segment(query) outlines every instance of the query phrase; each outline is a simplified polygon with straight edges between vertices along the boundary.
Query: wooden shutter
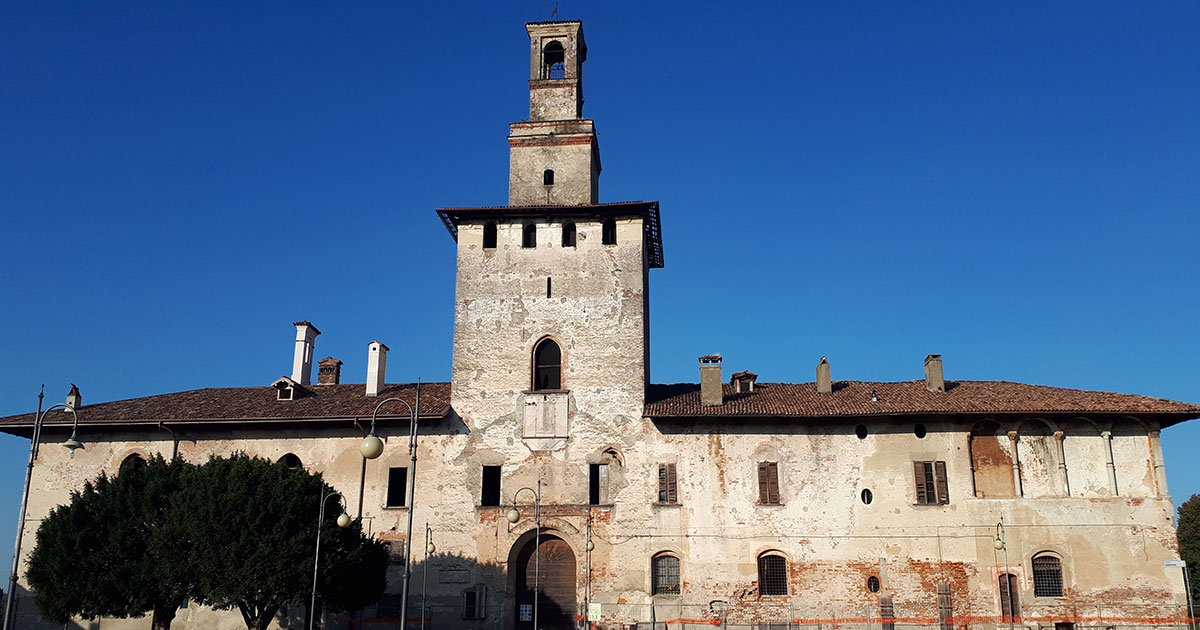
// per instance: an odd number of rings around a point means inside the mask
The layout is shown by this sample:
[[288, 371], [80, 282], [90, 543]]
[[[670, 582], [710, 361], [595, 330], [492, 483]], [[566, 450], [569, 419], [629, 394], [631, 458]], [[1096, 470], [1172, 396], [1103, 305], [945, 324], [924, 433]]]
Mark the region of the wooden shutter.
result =
[[665, 464], [666, 472], [666, 503], [678, 503], [677, 487], [676, 464]]
[[880, 597], [880, 615], [882, 623], [882, 630], [895, 630], [895, 615], [892, 597]]
[[777, 462], [760, 462], [758, 469], [759, 483], [760, 503], [765, 504], [776, 504], [780, 503], [779, 496]]
[[667, 503], [667, 493], [666, 464], [659, 464], [658, 469], [658, 497], [657, 501], [660, 503]]
[[939, 619], [942, 630], [953, 630], [952, 617], [953, 617], [952, 606], [952, 599], [949, 585], [943, 584], [937, 586]]
[[925, 471], [925, 462], [913, 462], [914, 468], [914, 473], [916, 504], [927, 504], [926, 494]]
[[948, 486], [946, 468], [946, 463], [943, 461], [936, 461], [934, 464], [935, 471], [937, 504], [949, 504]]

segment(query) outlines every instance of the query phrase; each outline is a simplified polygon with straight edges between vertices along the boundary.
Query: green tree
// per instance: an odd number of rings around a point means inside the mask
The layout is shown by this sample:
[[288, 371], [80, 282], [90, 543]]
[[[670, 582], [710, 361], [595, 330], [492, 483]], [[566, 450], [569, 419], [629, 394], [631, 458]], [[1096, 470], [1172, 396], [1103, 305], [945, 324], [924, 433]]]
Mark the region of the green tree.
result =
[[[1180, 557], [1186, 562], [1190, 578], [1200, 577], [1200, 494], [1193, 494], [1188, 500], [1181, 504], [1178, 510], [1178, 524], [1177, 533], [1180, 553]], [[1190, 583], [1193, 602], [1200, 602], [1200, 585], [1197, 579], [1191, 579]]]
[[69, 505], [56, 507], [40, 525], [26, 575], [44, 617], [63, 624], [73, 615], [91, 619], [101, 616], [125, 618], [152, 614], [152, 629], [168, 630], [181, 601], [190, 594], [192, 585], [187, 561], [186, 542], [177, 538], [177, 513], [173, 502], [192, 468], [180, 459], [168, 463], [157, 455], [151, 461], [123, 468], [117, 478], [102, 476], [72, 495]]
[[[321, 493], [331, 491], [321, 478], [301, 469], [242, 455], [225, 458], [216, 457], [197, 469], [196, 479], [183, 492], [185, 503], [190, 506], [188, 526], [198, 585], [196, 599], [219, 609], [238, 608], [249, 630], [265, 630], [284, 603], [309, 595], [312, 585], [312, 566]], [[382, 543], [365, 537], [357, 521], [347, 528], [338, 528], [335, 521], [341, 513], [334, 500], [329, 500], [322, 528], [322, 546], [318, 590], [325, 606], [337, 610], [353, 610], [378, 600], [386, 586], [387, 551]]]

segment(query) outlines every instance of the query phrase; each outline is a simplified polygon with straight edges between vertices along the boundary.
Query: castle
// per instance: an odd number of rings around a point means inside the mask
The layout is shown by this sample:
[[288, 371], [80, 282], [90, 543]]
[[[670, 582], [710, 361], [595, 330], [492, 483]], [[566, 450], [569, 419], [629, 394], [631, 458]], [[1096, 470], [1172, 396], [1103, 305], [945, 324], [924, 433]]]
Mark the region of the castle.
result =
[[[905, 382], [834, 381], [830, 362], [820, 358], [812, 382], [761, 382], [749, 371], [723, 376], [720, 355], [700, 356], [698, 384], [654, 384], [650, 380], [649, 295], [652, 270], [665, 264], [657, 201], [599, 203], [601, 164], [594, 122], [583, 117], [583, 71], [587, 50], [580, 21], [527, 23], [530, 45], [529, 120], [510, 124], [509, 205], [437, 210], [458, 249], [451, 382], [400, 384], [386, 382], [388, 345], [370, 342], [366, 384], [342, 384], [338, 359], [315, 360], [319, 329], [298, 321], [291, 375], [253, 387], [205, 389], [78, 406], [79, 430], [88, 447], [73, 454], [47, 447], [36, 461], [25, 534], [27, 556], [39, 518], [92, 477], [155, 453], [197, 461], [236, 450], [317, 470], [349, 499], [351, 513], [394, 549], [388, 596], [358, 619], [327, 617], [327, 627], [395, 628], [400, 620], [400, 576], [408, 547], [418, 584], [411, 589], [407, 615], [431, 628], [505, 629], [616, 628], [654, 621], [675, 627], [824, 625], [966, 627], [1168, 626], [1185, 616], [1183, 577], [1162, 563], [1178, 557], [1159, 435], [1162, 428], [1200, 416], [1200, 406], [1155, 398], [1012, 383], [947, 380], [940, 355], [924, 356], [922, 379]], [[191, 606], [173, 624], [183, 629], [235, 627], [238, 613]], [[386, 445], [380, 459], [364, 460], [358, 448], [374, 410]], [[17, 628], [44, 628], [27, 593], [19, 595]], [[0, 431], [30, 437], [33, 415], [0, 418]], [[45, 442], [65, 437], [71, 417], [54, 412]], [[409, 404], [419, 425], [416, 463], [409, 457]], [[420, 530], [407, 540], [408, 512], [437, 544], [430, 556]], [[103, 628], [145, 628], [147, 620], [103, 620]]]

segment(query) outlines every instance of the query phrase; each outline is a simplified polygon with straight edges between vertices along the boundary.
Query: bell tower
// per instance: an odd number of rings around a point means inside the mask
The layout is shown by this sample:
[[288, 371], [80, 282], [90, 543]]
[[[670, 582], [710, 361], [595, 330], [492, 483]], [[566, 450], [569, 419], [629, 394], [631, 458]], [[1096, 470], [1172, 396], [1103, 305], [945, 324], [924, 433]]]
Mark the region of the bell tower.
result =
[[593, 121], [583, 118], [582, 66], [588, 54], [580, 21], [528, 22], [526, 26], [531, 45], [530, 110], [528, 121], [510, 123], [510, 171], [509, 206], [594, 204], [598, 202], [598, 180], [601, 169], [597, 139]]

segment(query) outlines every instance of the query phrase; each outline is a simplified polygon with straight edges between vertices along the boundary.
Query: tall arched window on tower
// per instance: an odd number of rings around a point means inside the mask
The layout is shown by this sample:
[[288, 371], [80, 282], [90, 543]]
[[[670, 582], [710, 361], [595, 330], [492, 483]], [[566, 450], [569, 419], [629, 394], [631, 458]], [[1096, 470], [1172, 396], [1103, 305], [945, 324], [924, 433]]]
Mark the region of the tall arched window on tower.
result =
[[617, 238], [616, 223], [614, 219], [606, 219], [602, 225], [602, 244], [607, 245], [615, 245], [617, 242]]
[[561, 43], [557, 41], [553, 41], [546, 45], [543, 51], [543, 67], [542, 78], [549, 79], [565, 78], [565, 52]]
[[522, 247], [527, 248], [536, 248], [536, 224], [529, 223], [524, 225], [522, 235]]
[[561, 389], [561, 349], [553, 339], [547, 338], [537, 344], [534, 350], [534, 369], [533, 390], [536, 391]]
[[551, 169], [545, 169], [543, 175], [543, 184], [548, 186], [550, 185], [554, 185], [555, 181], [555, 172]]
[[562, 231], [562, 247], [576, 247], [576, 225], [572, 222], [567, 222], [563, 224]]

